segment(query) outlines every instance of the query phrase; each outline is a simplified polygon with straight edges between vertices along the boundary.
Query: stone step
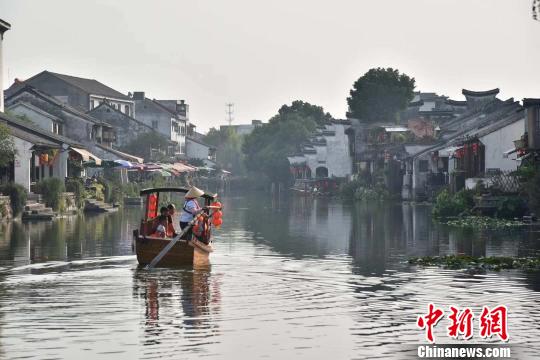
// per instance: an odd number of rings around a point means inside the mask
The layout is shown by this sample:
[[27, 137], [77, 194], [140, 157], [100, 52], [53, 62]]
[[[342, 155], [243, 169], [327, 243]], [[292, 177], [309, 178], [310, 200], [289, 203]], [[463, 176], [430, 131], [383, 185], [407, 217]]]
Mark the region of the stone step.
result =
[[45, 208], [45, 205], [41, 203], [31, 202], [27, 202], [24, 208], [24, 210], [29, 211], [36, 210], [40, 210]]
[[27, 194], [27, 201], [40, 202], [41, 200], [41, 195], [30, 192], [30, 193]]
[[53, 213], [40, 213], [32, 214], [34, 213], [23, 212], [22, 216], [22, 220], [52, 220], [55, 216], [55, 214]]
[[34, 210], [28, 211], [26, 212], [33, 214], [55, 214], [52, 208], [45, 208], [38, 210]]
[[98, 200], [93, 199], [89, 199], [85, 201], [85, 205], [84, 210], [86, 212], [111, 212], [116, 211], [119, 209], [112, 205]]

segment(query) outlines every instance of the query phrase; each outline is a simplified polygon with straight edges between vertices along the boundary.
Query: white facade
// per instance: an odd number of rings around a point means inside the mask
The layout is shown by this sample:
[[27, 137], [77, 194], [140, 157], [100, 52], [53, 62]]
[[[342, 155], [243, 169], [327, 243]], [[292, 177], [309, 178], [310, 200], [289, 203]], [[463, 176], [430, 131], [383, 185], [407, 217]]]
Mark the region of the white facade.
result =
[[12, 114], [20, 116], [26, 116], [30, 120], [36, 125], [41, 128], [47, 131], [57, 134], [62, 134], [62, 120], [34, 106], [30, 104], [21, 102], [22, 103], [16, 103], [12, 105], [7, 108]]
[[128, 115], [129, 116], [134, 117], [135, 113], [134, 108], [135, 110], [134, 102], [125, 100], [110, 98], [99, 95], [90, 95], [89, 106], [89, 110], [91, 110], [98, 107], [102, 102], [106, 100], [112, 107]]
[[513, 140], [519, 139], [523, 135], [525, 124], [525, 119], [523, 118], [498, 130], [479, 138], [481, 142], [485, 145], [485, 169], [499, 169], [503, 171], [513, 171], [517, 169], [519, 162], [515, 153], [507, 157], [503, 156], [504, 152], [514, 148]]
[[215, 165], [215, 158], [211, 147], [207, 145], [187, 137], [186, 144], [187, 145], [186, 152], [186, 157], [189, 159], [199, 159], [204, 161], [206, 166], [210, 166]]
[[321, 177], [317, 174], [327, 174], [328, 178], [336, 177], [341, 178], [350, 176], [352, 173], [352, 157], [349, 150], [349, 137], [345, 132], [349, 125], [333, 123], [325, 126], [325, 130], [315, 136], [312, 142], [314, 147], [311, 149], [304, 149], [302, 156], [292, 156], [287, 158], [291, 165], [304, 164], [308, 167], [311, 173], [311, 178]]
[[21, 185], [30, 193], [30, 181], [31, 183], [30, 174], [30, 163], [32, 156], [32, 150], [33, 144], [25, 140], [21, 139], [17, 137], [13, 137], [15, 148], [17, 152], [15, 156], [14, 163], [14, 182]]

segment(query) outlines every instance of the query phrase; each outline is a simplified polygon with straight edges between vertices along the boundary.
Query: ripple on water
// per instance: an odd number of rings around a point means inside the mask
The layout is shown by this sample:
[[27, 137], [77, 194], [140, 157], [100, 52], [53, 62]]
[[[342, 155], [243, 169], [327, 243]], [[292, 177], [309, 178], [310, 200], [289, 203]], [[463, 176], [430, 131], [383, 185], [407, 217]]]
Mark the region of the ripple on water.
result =
[[[163, 358], [190, 359], [204, 357], [245, 359], [262, 358], [359, 359], [400, 358], [408, 348], [404, 344], [424, 343], [423, 334], [415, 326], [416, 317], [425, 311], [429, 301], [444, 309], [451, 305], [472, 307], [477, 314], [482, 305], [506, 304], [510, 309], [509, 328], [512, 343], [525, 344], [530, 354], [539, 354], [540, 294], [527, 286], [526, 275], [516, 271], [475, 275], [435, 268], [413, 268], [401, 263], [405, 256], [395, 249], [385, 249], [392, 260], [376, 273], [367, 270], [344, 251], [338, 250], [321, 255], [316, 251], [300, 254], [288, 245], [278, 249], [275, 241], [245, 225], [241, 218], [249, 213], [241, 210], [216, 235], [216, 248], [210, 268], [157, 269], [150, 271], [138, 270], [133, 256], [105, 257], [71, 261], [58, 261], [0, 269], [0, 357], [19, 358], [81, 358], [104, 359], [131, 358]], [[448, 342], [442, 324], [434, 334]], [[297, 226], [295, 232], [305, 226]]]

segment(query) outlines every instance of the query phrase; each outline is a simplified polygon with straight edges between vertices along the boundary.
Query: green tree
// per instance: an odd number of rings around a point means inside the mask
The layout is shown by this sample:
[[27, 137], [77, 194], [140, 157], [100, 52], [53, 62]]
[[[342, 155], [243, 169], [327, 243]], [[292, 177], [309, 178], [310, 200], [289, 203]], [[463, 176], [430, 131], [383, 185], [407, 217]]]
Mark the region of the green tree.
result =
[[124, 146], [120, 148], [121, 151], [141, 157], [147, 160], [158, 161], [162, 161], [167, 158], [166, 154], [169, 145], [169, 141], [165, 137], [154, 131], [141, 134]]
[[13, 138], [12, 139], [8, 126], [0, 123], [0, 167], [4, 167], [8, 165], [12, 161], [13, 161], [16, 154], [16, 150]]
[[231, 128], [221, 129], [211, 128], [205, 137], [204, 142], [215, 147], [216, 149], [216, 161], [219, 167], [229, 170], [235, 175], [242, 175], [245, 173], [244, 158], [242, 150], [243, 137], [238, 135]]
[[371, 122], [386, 121], [395, 121], [397, 113], [405, 108], [414, 96], [415, 79], [410, 77], [405, 74], [400, 74], [399, 71], [391, 68], [375, 68], [370, 70], [355, 82], [347, 100], [349, 110], [346, 116]]
[[290, 175], [287, 156], [296, 152], [301, 144], [305, 142], [315, 131], [317, 127], [322, 125], [332, 119], [331, 115], [324, 112], [322, 107], [299, 101], [295, 101], [290, 105], [283, 105], [275, 116], [266, 124], [255, 129], [250, 135], [246, 136], [242, 149], [246, 157], [246, 165], [249, 170], [265, 174], [273, 181], [287, 181]]
[[313, 105], [303, 101], [297, 100], [292, 102], [290, 106], [286, 104], [281, 107], [278, 112], [277, 118], [282, 121], [286, 121], [294, 115], [297, 115], [302, 118], [309, 118], [315, 121], [319, 125], [323, 125], [329, 121], [333, 119], [329, 112], [324, 112], [324, 110], [321, 106]]

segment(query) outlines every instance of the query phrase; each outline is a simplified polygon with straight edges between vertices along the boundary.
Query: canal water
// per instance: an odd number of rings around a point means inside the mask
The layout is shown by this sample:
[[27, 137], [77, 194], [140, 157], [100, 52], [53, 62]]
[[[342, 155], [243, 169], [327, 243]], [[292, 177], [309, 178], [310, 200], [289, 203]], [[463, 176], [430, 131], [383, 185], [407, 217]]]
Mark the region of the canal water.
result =
[[[415, 345], [426, 344], [424, 332], [415, 325], [417, 317], [426, 313], [429, 302], [446, 310], [450, 306], [471, 307], [477, 315], [483, 306], [507, 305], [509, 345], [521, 353], [518, 358], [540, 358], [540, 277], [538, 273], [510, 271], [471, 274], [464, 271], [414, 267], [407, 264], [408, 256], [470, 254], [477, 256], [538, 256], [540, 251], [540, 233], [535, 229], [489, 232], [454, 230], [432, 223], [428, 206], [365, 204], [348, 205], [337, 200], [304, 198], [274, 200], [264, 197], [251, 195], [224, 198], [224, 224], [215, 234], [215, 248], [209, 268], [158, 269], [147, 271], [139, 269], [131, 249], [131, 232], [138, 224], [142, 209], [126, 208], [114, 214], [62, 218], [53, 222], [25, 223], [15, 222], [0, 225], [0, 359], [146, 359], [159, 358], [188, 359], [202, 358], [229, 359], [398, 359], [408, 356]], [[434, 330], [437, 343], [466, 342], [447, 338], [444, 319]], [[479, 339], [475, 326], [475, 336], [468, 343], [500, 343], [495, 339]]]

